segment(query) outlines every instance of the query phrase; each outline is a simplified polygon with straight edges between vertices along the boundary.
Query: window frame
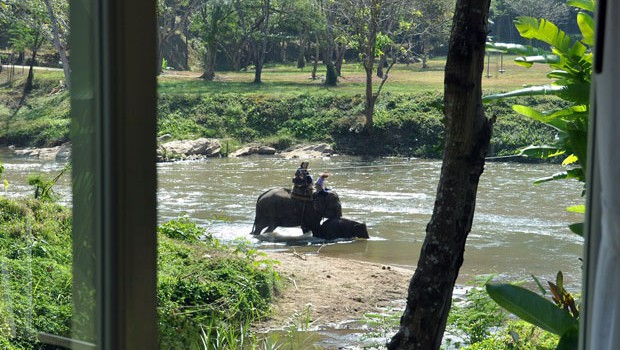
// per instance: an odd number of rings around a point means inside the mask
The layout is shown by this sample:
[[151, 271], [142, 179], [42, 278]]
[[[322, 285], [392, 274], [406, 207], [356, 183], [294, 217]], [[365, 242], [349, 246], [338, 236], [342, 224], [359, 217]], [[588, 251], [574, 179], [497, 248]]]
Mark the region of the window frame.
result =
[[92, 349], [92, 341], [97, 349], [158, 349], [157, 322], [156, 181], [156, 2], [152, 0], [70, 0], [72, 87], [71, 91], [73, 184], [74, 316], [72, 327], [73, 349]]

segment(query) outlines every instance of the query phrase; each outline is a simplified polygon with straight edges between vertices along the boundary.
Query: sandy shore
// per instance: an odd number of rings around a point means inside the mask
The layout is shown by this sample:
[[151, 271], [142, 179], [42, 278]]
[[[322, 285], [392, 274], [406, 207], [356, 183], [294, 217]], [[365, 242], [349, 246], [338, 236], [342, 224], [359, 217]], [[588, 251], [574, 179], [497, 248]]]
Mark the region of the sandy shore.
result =
[[366, 313], [375, 313], [393, 309], [401, 310], [404, 308], [408, 284], [413, 274], [413, 270], [352, 260], [327, 257], [319, 254], [305, 254], [286, 252], [267, 252], [263, 258], [280, 261], [275, 267], [281, 276], [283, 288], [274, 301], [272, 317], [259, 326], [263, 329], [280, 329], [297, 322], [309, 312], [309, 320], [312, 327], [340, 327], [353, 320], [361, 320]]

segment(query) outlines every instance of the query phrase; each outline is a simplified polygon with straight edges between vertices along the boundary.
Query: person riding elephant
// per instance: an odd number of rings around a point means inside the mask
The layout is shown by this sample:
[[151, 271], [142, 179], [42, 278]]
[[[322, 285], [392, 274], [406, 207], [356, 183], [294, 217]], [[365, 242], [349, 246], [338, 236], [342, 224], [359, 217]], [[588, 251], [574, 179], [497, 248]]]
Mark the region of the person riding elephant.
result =
[[306, 200], [310, 200], [312, 195], [312, 187], [313, 179], [308, 170], [309, 162], [303, 161], [300, 166], [296, 171], [293, 180], [293, 189], [292, 193], [294, 198]]
[[340, 218], [342, 215], [342, 209], [339, 197], [334, 191], [329, 191], [327, 196], [318, 196], [313, 200], [307, 201], [292, 199], [292, 190], [285, 188], [275, 188], [265, 192], [258, 197], [256, 204], [256, 211], [252, 235], [260, 235], [266, 227], [268, 232], [273, 232], [278, 226], [285, 227], [291, 227], [300, 226], [303, 232], [312, 231], [314, 235], [319, 234], [321, 220], [324, 218]]
[[319, 177], [315, 184], [315, 188], [317, 195], [323, 195], [321, 196], [327, 195], [327, 193], [330, 189], [326, 187], [325, 181], [329, 175], [328, 173], [322, 173]]

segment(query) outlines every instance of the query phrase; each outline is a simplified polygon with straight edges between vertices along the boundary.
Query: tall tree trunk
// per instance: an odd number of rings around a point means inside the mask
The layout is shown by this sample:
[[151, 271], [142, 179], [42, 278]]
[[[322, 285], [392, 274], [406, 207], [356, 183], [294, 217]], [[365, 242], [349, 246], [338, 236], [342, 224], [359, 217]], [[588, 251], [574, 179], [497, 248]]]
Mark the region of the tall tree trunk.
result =
[[264, 5], [263, 9], [264, 13], [264, 18], [262, 34], [262, 42], [258, 51], [256, 54], [256, 65], [254, 83], [259, 84], [262, 82], [262, 70], [265, 58], [267, 48], [268, 34], [269, 19], [270, 7], [270, 0], [264, 0]]
[[422, 69], [426, 69], [429, 68], [428, 63], [428, 55], [427, 46], [422, 41], [421, 53], [422, 51]]
[[217, 54], [217, 44], [213, 38], [207, 42], [207, 48], [207, 52], [206, 52], [204, 72], [201, 78], [211, 82], [215, 76], [215, 66]]
[[315, 55], [313, 63], [313, 68], [311, 73], [311, 77], [314, 81], [317, 78], [316, 74], [318, 67], [319, 58], [320, 54], [320, 42], [318, 34], [317, 33], [316, 38]]
[[436, 350], [440, 348], [452, 297], [453, 290], [463, 258], [466, 239], [472, 226], [478, 183], [484, 167], [484, 159], [492, 132], [492, 122], [485, 117], [481, 101], [481, 78], [483, 73], [487, 19], [490, 0], [458, 0], [454, 17], [444, 79], [445, 99], [444, 105], [446, 132], [444, 156], [433, 214], [427, 228], [417, 267], [409, 286], [406, 308], [401, 318], [399, 330], [387, 347], [391, 350]]
[[341, 76], [343, 62], [344, 60], [344, 56], [346, 49], [346, 45], [344, 44], [341, 45], [337, 44], [334, 46], [336, 58], [335, 61], [335, 68], [338, 75], [339, 76]]
[[384, 70], [383, 70], [387, 65], [387, 58], [385, 54], [381, 54], [377, 66], [377, 77], [382, 78], [384, 77]]
[[300, 34], [299, 42], [299, 46], [297, 62], [297, 68], [301, 69], [305, 67], [306, 62], [305, 57], [305, 51], [306, 45], [307, 31], [303, 31], [305, 32], [301, 36]]
[[326, 66], [326, 71], [325, 86], [337, 86], [338, 79], [338, 75], [335, 68], [333, 60], [334, 48], [334, 41], [333, 34], [335, 18], [335, 14], [333, 10], [324, 1], [323, 8], [326, 14], [325, 48], [324, 55], [323, 59]]
[[33, 86], [34, 74], [34, 67], [38, 50], [40, 46], [39, 37], [39, 32], [36, 32], [34, 40], [34, 43], [30, 62], [28, 75], [24, 86], [22, 98], [19, 105], [23, 105], [25, 98], [31, 91]]
[[281, 49], [281, 63], [286, 64], [288, 58], [287, 57], [287, 41], [282, 39], [280, 47]]
[[374, 116], [375, 97], [373, 93], [373, 71], [374, 59], [368, 58], [369, 62], [364, 63], [366, 74], [365, 97], [365, 106], [364, 113], [366, 120], [365, 128], [370, 132], [372, 131], [374, 124], [373, 116]]
[[190, 70], [189, 63], [189, 48], [188, 37], [189, 35], [188, 24], [186, 23], [183, 30], [184, 36], [184, 70]]
[[70, 89], [71, 83], [70, 68], [66, 53], [66, 47], [61, 43], [60, 39], [58, 23], [52, 7], [51, 0], [45, 0], [45, 2], [50, 18], [52, 28], [53, 40], [53, 44], [59, 53], [60, 59], [62, 63], [65, 79], [65, 83], [66, 87]]

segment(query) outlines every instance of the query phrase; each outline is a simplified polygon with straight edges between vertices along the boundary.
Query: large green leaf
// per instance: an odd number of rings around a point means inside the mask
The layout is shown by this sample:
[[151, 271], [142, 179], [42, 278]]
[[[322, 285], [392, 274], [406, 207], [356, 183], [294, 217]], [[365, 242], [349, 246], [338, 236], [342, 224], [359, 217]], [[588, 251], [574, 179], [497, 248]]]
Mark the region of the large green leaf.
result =
[[483, 98], [483, 103], [489, 102], [494, 100], [498, 100], [511, 97], [528, 96], [551, 95], [556, 95], [565, 88], [564, 86], [554, 85], [533, 86], [526, 88], [513, 91], [485, 96]]
[[569, 178], [569, 174], [566, 172], [560, 172], [553, 174], [553, 175], [537, 179], [534, 181], [534, 185], [538, 185], [544, 183], [552, 181], [560, 180], [564, 180]]
[[516, 112], [523, 115], [551, 126], [561, 131], [566, 130], [566, 122], [564, 119], [562, 114], [546, 114], [538, 111], [528, 106], [520, 105], [513, 105], [512, 109]]
[[487, 284], [486, 287], [487, 292], [492, 299], [507, 310], [525, 321], [555, 334], [562, 336], [572, 328], [578, 327], [578, 321], [573, 318], [567, 311], [559, 308], [547, 299], [533, 292], [518, 286], [507, 284]]
[[550, 64], [555, 64], [560, 62], [560, 58], [558, 55], [550, 54], [544, 54], [546, 55], [524, 56], [515, 58], [515, 63], [528, 68], [535, 63]]
[[584, 236], [584, 223], [574, 223], [569, 225], [569, 229], [574, 233], [582, 237]]
[[534, 185], [538, 185], [542, 183], [558, 180], [575, 179], [583, 182], [585, 178], [584, 177], [583, 168], [574, 168], [563, 172], [559, 172], [547, 177], [542, 178], [534, 180]]
[[582, 83], [574, 83], [564, 86], [564, 89], [560, 90], [556, 95], [570, 102], [581, 105], [589, 105], [589, 98], [590, 82], [584, 82]]
[[553, 23], [545, 19], [538, 19], [533, 17], [521, 16], [515, 20], [515, 25], [522, 37], [529, 39], [536, 39], [544, 42], [559, 50], [561, 52], [568, 52], [570, 49], [572, 40], [565, 32], [561, 30]]
[[499, 43], [487, 42], [486, 47], [487, 51], [500, 52], [510, 54], [527, 56], [531, 56], [548, 54], [549, 51], [534, 47], [530, 45], [526, 45], [510, 43]]
[[521, 156], [530, 158], [545, 159], [561, 154], [561, 150], [559, 147], [542, 145], [543, 146], [529, 146], [521, 149], [518, 155]]
[[590, 12], [594, 12], [596, 9], [596, 4], [594, 0], [568, 0], [567, 5], [585, 10]]
[[572, 327], [567, 330], [561, 336], [557, 346], [555, 350], [578, 350], [579, 333], [579, 329], [577, 325], [576, 327]]
[[588, 14], [583, 12], [579, 12], [577, 16], [577, 22], [580, 29], [583, 37], [583, 41], [586, 45], [593, 46], [594, 44], [595, 32], [595, 28], [596, 28], [594, 19]]
[[553, 70], [547, 74], [547, 77], [551, 79], [557, 79], [555, 80], [566, 81], [571, 80], [575, 77], [574, 76], [573, 74], [564, 70]]

